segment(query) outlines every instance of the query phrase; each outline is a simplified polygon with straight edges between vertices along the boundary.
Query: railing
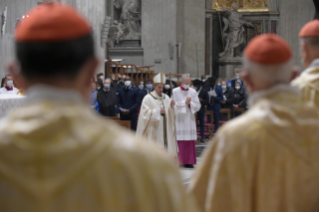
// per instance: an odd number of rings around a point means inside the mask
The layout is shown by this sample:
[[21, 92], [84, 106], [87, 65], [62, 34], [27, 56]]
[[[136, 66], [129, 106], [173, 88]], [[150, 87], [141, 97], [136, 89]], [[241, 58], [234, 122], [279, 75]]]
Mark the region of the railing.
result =
[[106, 76], [117, 80], [119, 75], [126, 75], [131, 77], [132, 84], [133, 83], [137, 83], [144, 80], [153, 79], [155, 75], [155, 71], [153, 70], [143, 70], [143, 68], [148, 68], [148, 69], [153, 66], [143, 66], [139, 67], [133, 64], [120, 64], [115, 62], [111, 60], [109, 60], [106, 64]]

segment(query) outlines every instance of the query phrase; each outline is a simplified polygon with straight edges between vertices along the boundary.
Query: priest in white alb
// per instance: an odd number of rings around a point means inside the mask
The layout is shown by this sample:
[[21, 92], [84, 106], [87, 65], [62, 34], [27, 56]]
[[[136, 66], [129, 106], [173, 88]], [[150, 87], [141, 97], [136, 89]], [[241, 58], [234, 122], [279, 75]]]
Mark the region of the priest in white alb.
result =
[[166, 81], [166, 76], [162, 73], [160, 73], [154, 77], [154, 91], [150, 92], [143, 100], [139, 116], [137, 131], [137, 135], [147, 138], [146, 140], [156, 142], [161, 148], [166, 149], [173, 158], [177, 158], [178, 147], [177, 147], [174, 128], [174, 110], [175, 102], [169, 98], [169, 96], [163, 93], [163, 89]]
[[176, 130], [176, 137], [179, 149], [179, 156], [180, 164], [187, 168], [193, 168], [193, 165], [196, 164], [196, 150], [195, 146], [197, 138], [197, 129], [196, 124], [195, 113], [199, 111], [201, 107], [197, 92], [194, 89], [190, 88], [191, 79], [189, 74], [184, 74], [182, 77], [182, 85], [179, 87], [173, 90], [172, 98], [175, 102], [176, 112], [176, 120], [175, 124]]
[[4, 87], [0, 89], [0, 94], [5, 94], [14, 95], [18, 95], [16, 94], [20, 91], [18, 89], [14, 87], [13, 80], [12, 76], [8, 74], [9, 75], [6, 75], [4, 83]]

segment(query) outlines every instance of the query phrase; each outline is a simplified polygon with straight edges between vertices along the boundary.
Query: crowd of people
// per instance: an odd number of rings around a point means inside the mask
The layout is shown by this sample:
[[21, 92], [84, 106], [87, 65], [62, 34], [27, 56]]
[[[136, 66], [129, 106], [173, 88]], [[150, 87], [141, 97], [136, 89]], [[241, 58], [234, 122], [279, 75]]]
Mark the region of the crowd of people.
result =
[[[104, 116], [111, 116], [109, 117], [119, 116], [123, 120], [127, 120], [131, 121], [131, 129], [136, 131], [137, 127], [137, 121], [140, 107], [145, 96], [154, 90], [153, 81], [152, 79], [133, 84], [130, 77], [125, 75], [121, 75], [115, 76], [105, 79], [103, 74], [101, 73], [97, 75], [96, 80], [92, 80], [91, 106], [99, 113]], [[221, 109], [230, 109], [231, 119], [241, 114], [234, 111], [234, 108], [241, 108], [246, 111], [247, 107], [247, 98], [248, 94], [243, 82], [240, 78], [238, 73], [236, 73], [233, 79], [226, 81], [212, 77], [207, 79], [203, 75], [201, 80], [197, 78], [190, 83], [190, 88], [195, 89], [198, 94], [199, 99], [202, 106], [200, 110], [197, 114], [197, 117], [200, 123], [200, 141], [205, 144], [204, 135], [204, 126], [205, 112], [208, 110], [213, 111], [214, 117], [214, 123], [215, 133], [219, 129], [219, 120], [226, 120], [227, 118], [224, 114], [220, 114]], [[164, 84], [163, 93], [172, 98], [173, 89], [178, 87], [177, 82], [167, 79]]]
[[[247, 84], [243, 93], [249, 93], [249, 109], [246, 113], [227, 123], [216, 133], [195, 171], [189, 186], [183, 185], [178, 168], [171, 156], [179, 151], [179, 160], [186, 165], [192, 164], [194, 159], [184, 154], [192, 152], [196, 134], [195, 114], [202, 111], [204, 105], [214, 101], [210, 106], [215, 114], [228, 99], [225, 94], [228, 86], [235, 86], [227, 92], [233, 92], [234, 101], [228, 103], [235, 108], [239, 106], [241, 101], [236, 101], [236, 96], [244, 84], [237, 79], [231, 83], [212, 79], [207, 80], [211, 88], [202, 87], [202, 80], [194, 81], [192, 90], [190, 76], [186, 74], [182, 77], [182, 85], [171, 90], [170, 96], [163, 93], [165, 87], [170, 90], [163, 73], [156, 75], [151, 83], [132, 86], [128, 77], [116, 83], [108, 79], [98, 84], [103, 90], [96, 93], [96, 84], [92, 81], [99, 62], [94, 50], [94, 41], [90, 25], [76, 10], [64, 4], [51, 2], [39, 6], [28, 13], [29, 18], [20, 22], [15, 34], [16, 60], [8, 63], [8, 70], [27, 95], [24, 105], [12, 111], [0, 120], [0, 211], [65, 212], [69, 211], [86, 212], [92, 211], [137, 212], [284, 212], [298, 211], [310, 212], [319, 210], [319, 111], [319, 21], [313, 21], [305, 25], [299, 34], [301, 46], [301, 58], [306, 69], [298, 78], [299, 72], [293, 67], [292, 52], [288, 43], [278, 35], [266, 34], [258, 36], [250, 41], [244, 51], [243, 68], [239, 77]], [[140, 112], [136, 134], [123, 129], [110, 120], [96, 116], [88, 106], [90, 99], [93, 107], [105, 112], [116, 113], [115, 103], [123, 118], [132, 120], [140, 106]], [[99, 103], [99, 99], [106, 99], [113, 103], [110, 107]], [[142, 101], [140, 95], [145, 85], [147, 94]], [[114, 92], [109, 96], [103, 96], [114, 86]], [[11, 86], [9, 77], [5, 86]], [[125, 86], [115, 90], [118, 84]]]

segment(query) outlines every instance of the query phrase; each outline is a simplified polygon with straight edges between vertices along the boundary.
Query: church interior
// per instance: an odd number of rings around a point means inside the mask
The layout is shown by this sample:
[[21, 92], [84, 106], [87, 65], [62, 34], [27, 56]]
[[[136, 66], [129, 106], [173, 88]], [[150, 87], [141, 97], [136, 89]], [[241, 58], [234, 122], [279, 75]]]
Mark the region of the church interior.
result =
[[[319, 139], [317, 114], [319, 103], [319, 39], [319, 0], [66, 0], [0, 0], [0, 114], [0, 162], [0, 205], [0, 211], [115, 211], [163, 212], [266, 211], [319, 211], [319, 184], [314, 182], [319, 172], [318, 155]], [[296, 86], [302, 100], [291, 94]], [[81, 66], [66, 66], [77, 60]], [[273, 143], [278, 140], [285, 150]], [[75, 34], [82, 30], [82, 38]], [[79, 70], [76, 77], [73, 67]], [[167, 165], [170, 160], [174, 166]]]

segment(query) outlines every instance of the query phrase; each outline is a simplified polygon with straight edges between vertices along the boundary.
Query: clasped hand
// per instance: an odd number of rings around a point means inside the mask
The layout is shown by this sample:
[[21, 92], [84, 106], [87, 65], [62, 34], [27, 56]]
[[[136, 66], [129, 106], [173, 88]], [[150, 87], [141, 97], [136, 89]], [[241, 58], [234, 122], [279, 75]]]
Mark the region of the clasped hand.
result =
[[161, 116], [162, 115], [166, 114], [165, 113], [165, 109], [161, 108], [160, 109]]
[[188, 105], [190, 105], [191, 101], [191, 97], [190, 97], [186, 98], [185, 104], [186, 103]]
[[171, 107], [174, 107], [175, 105], [175, 101], [173, 100], [171, 100]]

